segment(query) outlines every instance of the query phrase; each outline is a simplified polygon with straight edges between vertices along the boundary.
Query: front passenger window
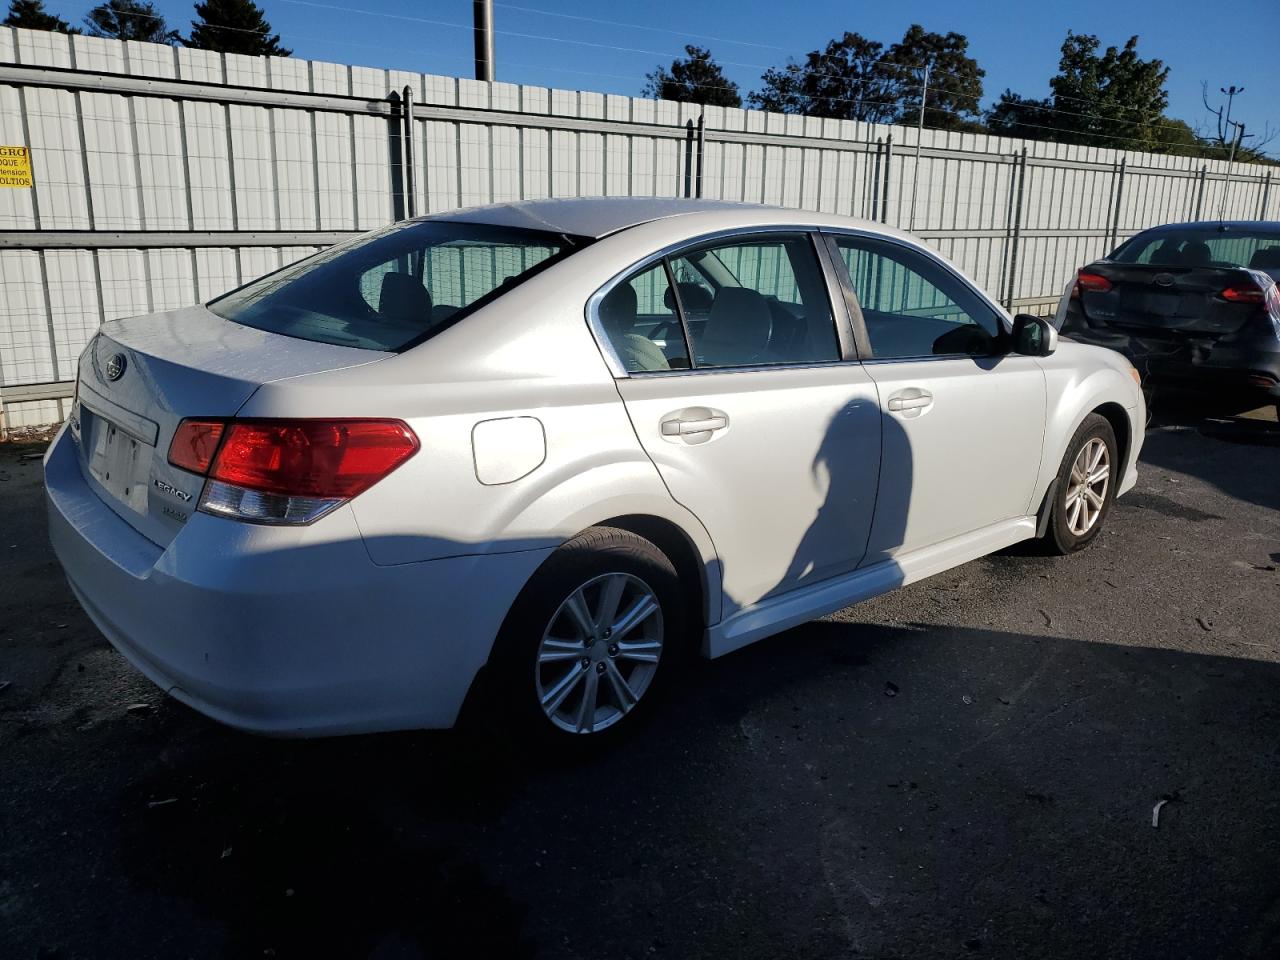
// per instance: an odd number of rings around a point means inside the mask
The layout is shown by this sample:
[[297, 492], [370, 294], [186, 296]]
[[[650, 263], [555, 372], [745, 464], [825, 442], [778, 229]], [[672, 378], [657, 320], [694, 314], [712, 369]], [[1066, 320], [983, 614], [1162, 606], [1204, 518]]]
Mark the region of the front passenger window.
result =
[[1000, 324], [997, 314], [966, 284], [927, 255], [896, 244], [839, 235], [836, 242], [860, 306], [874, 358], [885, 359], [959, 355], [984, 356], [996, 353]]

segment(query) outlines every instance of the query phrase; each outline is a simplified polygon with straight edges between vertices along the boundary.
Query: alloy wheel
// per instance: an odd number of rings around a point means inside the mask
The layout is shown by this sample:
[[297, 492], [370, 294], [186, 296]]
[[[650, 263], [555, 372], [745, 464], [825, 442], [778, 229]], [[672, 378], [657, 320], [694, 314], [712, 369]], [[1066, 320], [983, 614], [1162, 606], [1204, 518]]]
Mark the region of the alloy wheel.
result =
[[1087, 534], [1097, 523], [1106, 500], [1110, 473], [1109, 453], [1106, 441], [1094, 436], [1082, 448], [1073, 462], [1065, 502], [1067, 526], [1071, 533], [1078, 537]]
[[627, 573], [609, 573], [595, 577], [577, 588], [561, 603], [545, 629], [537, 653], [535, 676], [537, 696], [545, 716], [559, 728], [571, 733], [590, 734], [608, 728], [632, 711], [649, 689], [658, 670], [664, 639], [662, 609], [655, 593], [642, 579]]

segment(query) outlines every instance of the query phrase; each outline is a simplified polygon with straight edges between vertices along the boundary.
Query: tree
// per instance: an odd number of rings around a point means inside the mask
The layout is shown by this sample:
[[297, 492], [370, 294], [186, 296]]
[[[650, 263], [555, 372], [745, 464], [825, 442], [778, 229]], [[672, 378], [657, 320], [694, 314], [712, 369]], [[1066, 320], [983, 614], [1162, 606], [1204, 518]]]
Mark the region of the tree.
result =
[[656, 70], [646, 75], [647, 82], [642, 92], [642, 96], [668, 100], [734, 108], [741, 107], [742, 103], [737, 84], [725, 77], [721, 66], [713, 60], [709, 49], [685, 45], [686, 57], [673, 60], [669, 71], [660, 65]]
[[157, 43], [176, 43], [180, 39], [177, 30], [170, 30], [156, 8], [146, 0], [106, 0], [91, 10], [85, 18], [87, 32], [92, 36], [123, 40], [133, 40]]
[[1164, 86], [1170, 69], [1157, 59], [1143, 60], [1137, 55], [1137, 36], [1131, 37], [1122, 48], [1109, 47], [1099, 56], [1100, 42], [1096, 36], [1068, 33], [1062, 46], [1058, 74], [1050, 80], [1051, 96], [1043, 100], [1025, 99], [1007, 90], [986, 116], [990, 130], [995, 133], [1106, 147], [1150, 148], [1162, 142], [1158, 129], [1169, 124], [1163, 115], [1169, 101]]
[[770, 68], [762, 77], [763, 87], [749, 96], [752, 105], [765, 110], [882, 123], [918, 121], [924, 65], [932, 66], [924, 119], [929, 127], [966, 128], [976, 127], [984, 73], [967, 53], [968, 38], [954, 32], [943, 35], [926, 31], [914, 23], [899, 41], [888, 48], [853, 31], [828, 42], [824, 50], [811, 51], [801, 64], [791, 60], [781, 68]]
[[[1206, 146], [1209, 156], [1219, 159], [1235, 158], [1243, 162], [1258, 163], [1275, 163], [1266, 153], [1264, 148], [1280, 135], [1280, 130], [1273, 129], [1268, 121], [1261, 132], [1256, 131], [1246, 135], [1251, 142], [1248, 146], [1236, 135], [1244, 133], [1243, 126], [1230, 119], [1229, 105], [1214, 107], [1209, 104], [1208, 82], [1202, 82], [1202, 98], [1205, 108], [1215, 119], [1213, 126], [1201, 138]], [[1232, 86], [1231, 95], [1243, 94], [1245, 89]]]
[[53, 31], [68, 34], [77, 34], [81, 32], [61, 18], [46, 11], [42, 0], [11, 0], [9, 11], [2, 25], [35, 30]]
[[1027, 139], [1053, 139], [1050, 135], [1054, 123], [1051, 100], [1027, 98], [1006, 89], [995, 104], [988, 110], [986, 116], [988, 131], [1003, 136]]
[[846, 32], [843, 36], [829, 41], [824, 50], [814, 50], [807, 54], [803, 63], [789, 62], [781, 68], [770, 68], [762, 77], [763, 87], [749, 95], [751, 105], [761, 110], [870, 122], [890, 122], [898, 113], [898, 79], [896, 71], [887, 70], [882, 60], [884, 51], [882, 44], [851, 32]]
[[280, 46], [280, 36], [272, 33], [263, 11], [253, 0], [206, 0], [195, 3], [195, 10], [200, 19], [193, 22], [191, 36], [181, 42], [192, 48], [257, 56], [265, 55], [288, 56], [293, 52]]
[[901, 40], [890, 47], [886, 59], [897, 65], [902, 106], [896, 119], [899, 123], [913, 124], [919, 122], [920, 88], [925, 64], [930, 66], [924, 121], [926, 127], [948, 129], [982, 129], [980, 115], [984, 72], [967, 53], [968, 41], [964, 35], [953, 32], [944, 35], [925, 31], [919, 24], [912, 24]]

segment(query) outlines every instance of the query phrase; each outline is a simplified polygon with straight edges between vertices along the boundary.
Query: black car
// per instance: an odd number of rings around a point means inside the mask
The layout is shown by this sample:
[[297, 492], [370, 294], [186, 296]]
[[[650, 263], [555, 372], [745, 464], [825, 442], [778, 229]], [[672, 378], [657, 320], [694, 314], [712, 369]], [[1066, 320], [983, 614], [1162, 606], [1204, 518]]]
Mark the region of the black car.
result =
[[1070, 339], [1117, 349], [1133, 362], [1155, 395], [1167, 390], [1192, 393], [1223, 407], [1246, 408], [1280, 401], [1280, 222], [1217, 221], [1166, 225], [1138, 233], [1105, 258], [1083, 267], [1064, 296], [1055, 322]]

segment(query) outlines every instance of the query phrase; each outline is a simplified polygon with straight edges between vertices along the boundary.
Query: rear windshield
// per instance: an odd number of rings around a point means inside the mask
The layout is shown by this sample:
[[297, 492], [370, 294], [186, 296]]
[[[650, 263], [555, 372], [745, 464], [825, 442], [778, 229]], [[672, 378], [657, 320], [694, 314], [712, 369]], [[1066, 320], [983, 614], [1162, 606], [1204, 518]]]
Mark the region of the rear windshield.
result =
[[1140, 233], [1118, 248], [1110, 258], [1113, 262], [1177, 266], [1200, 266], [1234, 268], [1242, 267], [1261, 270], [1273, 270], [1280, 266], [1280, 230], [1223, 229], [1215, 227], [1181, 229], [1165, 229]]
[[306, 340], [383, 351], [401, 351], [422, 342], [588, 241], [556, 233], [444, 221], [426, 221], [399, 226], [343, 243], [262, 278], [210, 302], [209, 309], [220, 316], [245, 325]]

